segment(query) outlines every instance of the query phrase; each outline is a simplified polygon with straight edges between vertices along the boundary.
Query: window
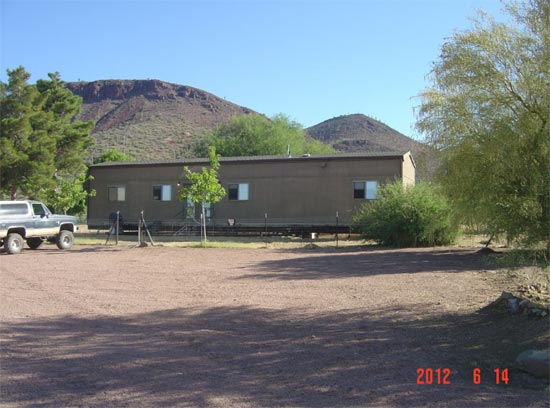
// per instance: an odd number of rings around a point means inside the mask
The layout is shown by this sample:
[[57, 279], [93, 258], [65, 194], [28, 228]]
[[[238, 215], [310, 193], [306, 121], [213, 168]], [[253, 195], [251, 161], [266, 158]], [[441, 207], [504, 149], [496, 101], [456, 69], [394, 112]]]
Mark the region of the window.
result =
[[353, 199], [376, 199], [378, 181], [353, 181]]
[[228, 187], [228, 196], [229, 200], [241, 201], [245, 201], [249, 199], [249, 184], [247, 183], [242, 183], [238, 184], [229, 184]]
[[165, 201], [171, 201], [171, 185], [154, 185], [153, 188], [153, 198], [154, 200]]
[[361, 199], [365, 198], [365, 182], [353, 182], [353, 198], [356, 199]]
[[368, 199], [374, 199], [376, 198], [377, 190], [377, 182], [375, 181], [367, 181], [366, 184], [366, 194], [365, 198]]
[[188, 198], [185, 202], [185, 206], [184, 209], [185, 213], [185, 217], [188, 219], [191, 219], [195, 218], [195, 206], [193, 202], [189, 199]]
[[[186, 219], [195, 219], [200, 218], [200, 206], [198, 206], [199, 213], [197, 216], [196, 212], [196, 208], [194, 203], [189, 199], [188, 198], [185, 202], [184, 210]], [[211, 203], [205, 203], [205, 215], [207, 219], [213, 218], [212, 217], [212, 207]]]
[[121, 186], [111, 186], [113, 187], [108, 187], [108, 191], [109, 201], [113, 202], [118, 201], [125, 201], [125, 187]]
[[46, 212], [44, 208], [41, 204], [33, 203], [32, 206], [33, 212], [35, 216], [45, 216], [46, 214]]
[[26, 215], [28, 212], [28, 207], [26, 203], [6, 203], [4, 204], [0, 204], [0, 215]]
[[205, 203], [205, 215], [206, 219], [211, 219], [212, 217], [212, 207], [211, 203]]

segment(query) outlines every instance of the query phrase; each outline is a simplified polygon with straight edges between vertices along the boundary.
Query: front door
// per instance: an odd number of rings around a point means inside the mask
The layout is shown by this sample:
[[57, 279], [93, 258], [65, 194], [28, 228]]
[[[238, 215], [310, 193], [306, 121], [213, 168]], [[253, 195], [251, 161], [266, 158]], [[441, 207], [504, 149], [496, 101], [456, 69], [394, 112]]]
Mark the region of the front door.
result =
[[55, 235], [58, 231], [58, 222], [50, 218], [51, 212], [45, 207], [40, 203], [32, 203], [33, 219], [33, 228], [36, 230], [35, 235], [44, 236], [50, 236]]
[[[187, 199], [184, 205], [185, 220], [189, 222], [193, 220], [200, 224], [201, 214], [201, 204], [195, 205], [191, 200]], [[210, 203], [206, 203], [205, 208], [206, 220], [209, 221], [212, 216], [212, 206]]]

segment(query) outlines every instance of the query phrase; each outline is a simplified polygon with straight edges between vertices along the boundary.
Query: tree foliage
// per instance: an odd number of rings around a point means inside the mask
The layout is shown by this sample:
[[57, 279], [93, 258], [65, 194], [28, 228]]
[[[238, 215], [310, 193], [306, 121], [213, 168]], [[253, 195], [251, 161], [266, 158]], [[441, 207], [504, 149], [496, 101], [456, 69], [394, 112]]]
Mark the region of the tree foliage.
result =
[[65, 214], [69, 213], [74, 214], [83, 214], [86, 210], [86, 201], [88, 197], [94, 197], [97, 191], [93, 190], [88, 191], [85, 187], [88, 181], [93, 180], [92, 176], [87, 177], [85, 173], [81, 173], [78, 177], [60, 179], [54, 189], [47, 192], [47, 196], [46, 201], [52, 208]]
[[453, 221], [451, 208], [444, 195], [439, 192], [437, 188], [430, 184], [420, 183], [413, 186], [404, 187], [402, 181], [396, 181], [380, 188], [374, 201], [364, 204], [354, 218], [353, 227], [365, 239], [374, 240], [383, 245], [405, 247], [447, 245], [453, 242], [458, 234], [458, 227]]
[[512, 19], [510, 23], [499, 23], [482, 13], [471, 30], [457, 33], [443, 45], [440, 58], [434, 65], [431, 77], [432, 87], [422, 92], [417, 127], [426, 134], [428, 141], [440, 151], [442, 162], [438, 176], [444, 188], [464, 221], [485, 226], [492, 233], [505, 233], [509, 239], [525, 244], [547, 243], [550, 252], [550, 131], [548, 122], [550, 118], [550, 2], [546, 0], [531, 0], [520, 4], [512, 3], [505, 5]]
[[304, 153], [330, 153], [335, 151], [332, 147], [308, 137], [300, 124], [281, 114], [275, 116], [270, 120], [263, 116], [255, 114], [234, 117], [229, 123], [219, 126], [204, 139], [195, 149], [194, 154], [204, 157], [207, 153], [207, 146], [214, 146], [217, 152], [224, 156], [284, 155], [289, 145], [292, 154], [300, 155]]
[[38, 80], [35, 86], [28, 83], [30, 76], [22, 66], [12, 70], [7, 70], [8, 82], [0, 87], [0, 193], [13, 199], [19, 194], [32, 198], [45, 199], [48, 192], [56, 187], [58, 181], [67, 178], [78, 178], [86, 169], [83, 160], [86, 150], [91, 144], [90, 132], [93, 126], [92, 122], [73, 121], [74, 116], [80, 111], [82, 100], [65, 88], [58, 73], [49, 74], [49, 80]]
[[220, 201], [226, 194], [226, 192], [219, 182], [217, 174], [220, 166], [219, 161], [219, 156], [213, 146], [208, 149], [209, 165], [209, 169], [203, 166], [201, 172], [194, 172], [190, 170], [188, 166], [184, 166], [184, 171], [187, 178], [191, 184], [181, 190], [179, 197], [180, 201], [190, 200], [195, 204], [201, 204], [201, 216], [202, 230], [201, 239], [206, 240], [206, 220], [205, 207], [207, 203], [213, 204]]
[[131, 155], [122, 152], [115, 148], [112, 148], [104, 153], [92, 161], [96, 164], [107, 162], [133, 161], [133, 159]]

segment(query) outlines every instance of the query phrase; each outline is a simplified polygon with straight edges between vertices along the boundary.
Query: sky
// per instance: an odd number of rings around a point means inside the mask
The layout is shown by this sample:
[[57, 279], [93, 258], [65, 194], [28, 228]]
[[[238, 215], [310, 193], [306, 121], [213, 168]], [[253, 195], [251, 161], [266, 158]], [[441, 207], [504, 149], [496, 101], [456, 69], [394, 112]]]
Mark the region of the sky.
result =
[[471, 18], [481, 9], [500, 20], [504, 19], [503, 6], [498, 0], [338, 0], [159, 0], [0, 0], [0, 81], [7, 81], [6, 70], [22, 65], [31, 75], [31, 83], [47, 77], [48, 72], [59, 72], [64, 81], [91, 81], [103, 79], [155, 79], [198, 88], [269, 116], [282, 113], [307, 127], [340, 115], [361, 113], [379, 120], [408, 136], [421, 140], [423, 136], [414, 129], [415, 118], [414, 109], [419, 103], [418, 94], [430, 84], [427, 76], [445, 41], [455, 32], [472, 28]]

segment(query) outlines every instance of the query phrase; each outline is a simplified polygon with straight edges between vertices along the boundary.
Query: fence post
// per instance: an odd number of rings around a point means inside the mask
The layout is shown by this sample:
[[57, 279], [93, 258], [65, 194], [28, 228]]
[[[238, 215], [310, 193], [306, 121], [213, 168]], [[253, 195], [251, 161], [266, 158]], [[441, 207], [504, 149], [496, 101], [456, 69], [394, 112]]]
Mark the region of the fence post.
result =
[[138, 222], [138, 247], [142, 246], [141, 245], [142, 240], [141, 239], [141, 233], [142, 235], [141, 228], [142, 230], [141, 217]]
[[337, 210], [336, 212], [336, 246], [338, 249], [339, 245], [339, 214]]
[[119, 239], [119, 235], [120, 217], [120, 212], [121, 211], [117, 210], [116, 225], [116, 245], [118, 245]]

